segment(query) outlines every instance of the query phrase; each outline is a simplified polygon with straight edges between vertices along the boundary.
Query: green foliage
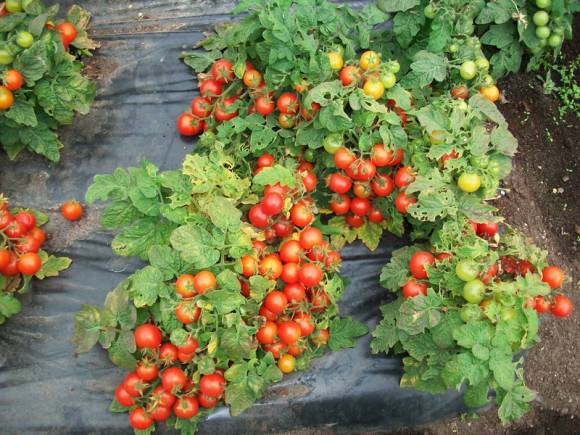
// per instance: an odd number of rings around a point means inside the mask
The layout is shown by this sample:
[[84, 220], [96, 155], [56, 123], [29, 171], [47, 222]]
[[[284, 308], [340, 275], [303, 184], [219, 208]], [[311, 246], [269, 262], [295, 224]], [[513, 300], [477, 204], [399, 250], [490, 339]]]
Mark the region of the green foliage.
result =
[[[14, 92], [14, 103], [10, 109], [0, 111], [0, 143], [10, 159], [15, 159], [20, 152], [26, 149], [54, 161], [59, 161], [61, 144], [55, 131], [59, 126], [72, 123], [76, 114], [87, 114], [96, 94], [96, 86], [82, 75], [83, 64], [77, 59], [81, 55], [89, 55], [98, 45], [87, 37], [87, 30], [90, 20], [90, 14], [78, 6], [72, 6], [68, 13], [67, 20], [77, 27], [78, 36], [71, 44], [71, 52], [66, 51], [61, 42], [59, 33], [45, 26], [48, 21], [59, 22], [56, 18], [58, 6], [46, 7], [39, 1], [29, 2], [23, 13], [10, 14], [0, 17], [0, 50], [9, 52], [13, 59], [11, 63], [0, 66], [0, 77], [4, 76], [5, 71], [15, 69], [23, 75], [25, 82], [22, 88]], [[16, 34], [24, 30], [29, 31], [34, 37], [34, 43], [28, 48], [22, 48], [15, 43]]]

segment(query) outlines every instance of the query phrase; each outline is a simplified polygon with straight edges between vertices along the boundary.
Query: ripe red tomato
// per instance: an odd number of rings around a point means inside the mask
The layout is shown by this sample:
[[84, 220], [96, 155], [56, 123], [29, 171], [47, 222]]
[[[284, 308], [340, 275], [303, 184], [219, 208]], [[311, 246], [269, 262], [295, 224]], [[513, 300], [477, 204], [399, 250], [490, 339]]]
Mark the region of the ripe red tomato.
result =
[[172, 394], [176, 391], [181, 391], [187, 384], [188, 380], [183, 371], [178, 367], [168, 367], [161, 375], [162, 385], [165, 391]]
[[225, 378], [220, 374], [215, 372], [212, 374], [203, 375], [200, 380], [200, 391], [204, 394], [213, 397], [217, 397], [221, 396], [224, 392], [224, 387], [226, 383]]
[[276, 254], [269, 254], [260, 261], [259, 266], [259, 271], [261, 275], [269, 279], [274, 280], [278, 279], [282, 273], [283, 266], [279, 256]]
[[333, 268], [339, 266], [341, 262], [341, 258], [339, 253], [336, 251], [329, 251], [325, 260], [325, 265], [330, 268]]
[[281, 355], [281, 353], [285, 348], [286, 346], [281, 342], [276, 342], [276, 343], [269, 345], [263, 345], [264, 351], [271, 353], [272, 355], [275, 359], [279, 359]]
[[347, 167], [346, 171], [347, 175], [353, 179], [360, 181], [370, 181], [376, 174], [376, 166], [369, 160], [357, 160]]
[[331, 190], [336, 193], [341, 194], [345, 194], [350, 190], [352, 186], [352, 179], [339, 173], [333, 173], [329, 179], [328, 185]]
[[232, 81], [235, 77], [233, 69], [233, 63], [225, 59], [220, 59], [215, 62], [212, 66], [211, 71], [213, 78], [219, 83], [226, 83]]
[[542, 271], [542, 280], [545, 282], [553, 289], [559, 288], [563, 284], [565, 276], [563, 270], [556, 266], [553, 265], [545, 267]]
[[445, 167], [445, 165], [447, 161], [456, 159], [460, 156], [459, 155], [454, 149], [451, 153], [447, 153], [440, 157], [439, 162], [442, 167]]
[[295, 282], [297, 283], [291, 283], [286, 285], [283, 290], [289, 302], [297, 303], [303, 301], [306, 296], [305, 288], [302, 284]]
[[177, 124], [177, 129], [179, 133], [184, 136], [195, 136], [200, 134], [205, 128], [205, 122], [189, 113], [183, 113], [178, 117]]
[[192, 298], [195, 294], [194, 284], [195, 276], [191, 274], [182, 274], [177, 280], [175, 285], [177, 293], [184, 298]]
[[352, 83], [356, 83], [360, 79], [361, 73], [360, 69], [351, 65], [343, 67], [339, 74], [339, 77], [343, 85], [344, 86], [348, 86], [352, 84]]
[[13, 220], [14, 222], [14, 216], [6, 209], [0, 209], [0, 230], [2, 230], [6, 228]]
[[415, 278], [419, 279], [423, 279], [427, 278], [427, 272], [425, 269], [425, 265], [433, 265], [435, 261], [435, 257], [429, 252], [425, 251], [418, 251], [412, 255], [409, 266], [411, 273]]
[[312, 263], [308, 263], [303, 265], [300, 269], [299, 274], [299, 280], [305, 287], [309, 288], [314, 287], [319, 284], [323, 277], [323, 273], [319, 266]]
[[31, 252], [36, 254], [39, 250], [41, 245], [39, 241], [33, 237], [29, 233], [22, 239], [18, 241], [16, 247], [19, 252], [23, 254]]
[[201, 310], [194, 304], [188, 301], [185, 301], [177, 305], [175, 312], [177, 319], [182, 323], [186, 324], [190, 324], [196, 322], [199, 318], [201, 314]]
[[147, 411], [151, 417], [152, 418], [157, 422], [163, 422], [167, 420], [171, 415], [171, 409], [160, 405], [156, 405], [147, 409]]
[[3, 80], [4, 85], [7, 89], [11, 91], [15, 91], [21, 88], [24, 83], [24, 79], [22, 75], [19, 71], [13, 69], [5, 72]]
[[364, 217], [351, 214], [350, 214], [346, 216], [346, 222], [353, 228], [358, 228], [362, 226], [365, 222]]
[[254, 257], [250, 256], [244, 256], [241, 258], [242, 266], [242, 274], [247, 277], [251, 277], [257, 273], [257, 261]]
[[[274, 158], [271, 154], [267, 153], [265, 153], [259, 157], [257, 163], [258, 163], [258, 167], [270, 167], [274, 165]], [[283, 196], [285, 196], [286, 195], [281, 193], [283, 192], [277, 192], [279, 193]], [[283, 189], [280, 185], [276, 185], [282, 189]], [[267, 194], [266, 190], [264, 193]]]
[[212, 106], [211, 101], [207, 98], [199, 96], [192, 100], [191, 109], [192, 107], [192, 113], [195, 117], [200, 118], [206, 118], [211, 114], [212, 110]]
[[298, 112], [299, 106], [298, 96], [293, 93], [287, 92], [282, 94], [279, 98], [277, 102], [277, 107], [279, 111], [283, 114], [292, 115], [296, 114]]
[[147, 385], [135, 372], [129, 372], [122, 383], [123, 387], [130, 396], [135, 397], [142, 396], [145, 389], [146, 389]]
[[156, 379], [159, 373], [159, 369], [153, 361], [145, 359], [139, 362], [136, 367], [135, 372], [137, 376], [141, 379], [146, 382], [152, 381]]
[[199, 345], [196, 339], [190, 336], [188, 336], [186, 344], [178, 347], [178, 351], [181, 352], [185, 353], [192, 354], [198, 349]]
[[393, 180], [389, 175], [385, 174], [380, 174], [374, 178], [371, 182], [371, 187], [376, 196], [381, 197], [385, 197], [390, 195], [394, 190], [394, 184]]
[[378, 210], [372, 207], [371, 208], [368, 214], [368, 218], [370, 222], [377, 224], [383, 222], [384, 218], [383, 214]]
[[464, 100], [468, 98], [469, 94], [467, 87], [462, 85], [463, 86], [457, 86], [451, 89], [451, 96], [455, 99], [459, 99]]
[[318, 228], [312, 227], [306, 227], [300, 234], [299, 239], [299, 243], [302, 249], [309, 250], [313, 248], [322, 244], [324, 240], [322, 233]]
[[194, 287], [198, 294], [202, 294], [209, 290], [215, 289], [217, 285], [216, 277], [212, 272], [208, 271], [201, 271], [195, 276], [194, 283]]
[[282, 212], [284, 208], [284, 204], [285, 200], [279, 193], [275, 192], [270, 192], [264, 196], [261, 203], [261, 208], [264, 213], [269, 216], [277, 215]]
[[266, 309], [275, 314], [279, 314], [283, 312], [286, 308], [288, 304], [288, 300], [285, 294], [281, 291], [273, 290], [266, 296], [264, 300], [263, 305]]
[[316, 313], [320, 313], [325, 311], [328, 307], [330, 303], [330, 299], [327, 293], [323, 289], [315, 292], [310, 295], [309, 300], [312, 305], [311, 312]]
[[351, 199], [350, 209], [353, 214], [359, 216], [366, 216], [371, 209], [371, 205], [370, 201], [366, 198], [357, 198], [359, 197]]
[[166, 391], [161, 384], [154, 389], [150, 398], [154, 402], [164, 407], [171, 407], [174, 403], [177, 398], [170, 393]]
[[526, 260], [523, 260], [518, 263], [518, 271], [520, 275], [524, 276], [529, 272], [535, 273], [535, 269], [531, 262], [530, 262]]
[[33, 252], [30, 252], [25, 254], [21, 255], [17, 263], [18, 271], [24, 275], [31, 276], [36, 274], [42, 267], [42, 261], [39, 255]]
[[383, 167], [388, 165], [392, 160], [392, 152], [390, 152], [385, 148], [384, 144], [377, 144], [372, 147], [371, 153], [371, 161], [375, 166], [379, 167]]
[[317, 179], [316, 175], [312, 172], [307, 170], [306, 174], [301, 177], [306, 192], [312, 192], [316, 187], [317, 183]]
[[18, 257], [13, 251], [9, 251], [9, 261], [8, 263], [1, 271], [4, 276], [15, 276], [19, 274], [18, 263], [19, 258]]
[[316, 345], [319, 346], [323, 346], [327, 344], [329, 339], [329, 333], [327, 329], [320, 329], [322, 330], [318, 330], [312, 338], [312, 342]]
[[36, 226], [36, 220], [35, 216], [31, 213], [26, 211], [19, 211], [15, 216], [15, 220], [21, 223], [24, 227], [27, 233], [29, 231]]
[[261, 73], [254, 69], [247, 69], [243, 76], [243, 81], [246, 86], [251, 89], [255, 89], [259, 87], [262, 82], [262, 77]]
[[69, 22], [65, 21], [57, 26], [56, 28], [60, 35], [63, 43], [66, 47], [76, 39], [78, 34], [77, 30], [73, 24]]
[[300, 255], [302, 251], [302, 248], [299, 242], [295, 240], [287, 240], [281, 244], [280, 249], [280, 256], [283, 262], [288, 263], [300, 263]]
[[161, 344], [162, 340], [162, 333], [160, 329], [156, 326], [149, 323], [145, 323], [136, 328], [134, 335], [135, 341], [137, 348], [142, 349], [146, 348], [149, 349], [154, 349], [158, 348]]
[[164, 343], [160, 348], [159, 354], [159, 358], [162, 363], [167, 364], [173, 363], [177, 360], [177, 356], [178, 350], [176, 346], [171, 343]]
[[573, 309], [573, 305], [571, 300], [567, 297], [563, 295], [557, 295], [555, 298], [551, 308], [551, 311], [555, 316], [563, 318], [568, 317], [572, 313]]
[[397, 149], [397, 150], [393, 152], [394, 151], [388, 150], [390, 157], [391, 155], [391, 160], [388, 164], [388, 166], [395, 166], [399, 165], [402, 161], [404, 157], [404, 151], [401, 149]]
[[412, 183], [415, 179], [415, 175], [414, 175], [410, 166], [402, 166], [397, 172], [394, 179], [395, 185], [400, 189], [405, 187]]
[[282, 342], [287, 345], [292, 345], [296, 343], [300, 339], [301, 335], [301, 329], [299, 325], [295, 322], [291, 320], [283, 322], [278, 325], [278, 334]]
[[6, 266], [10, 263], [10, 257], [11, 259], [10, 252], [6, 249], [0, 249], [0, 274]]
[[499, 223], [478, 223], [477, 226], [477, 234], [481, 236], [493, 237], [494, 235], [498, 233], [499, 227]]
[[222, 94], [223, 91], [222, 84], [216, 80], [209, 79], [204, 81], [199, 85], [200, 92], [203, 97], [214, 98]]
[[218, 398], [209, 396], [201, 393], [197, 396], [197, 398], [199, 405], [206, 409], [211, 409], [215, 408], [218, 402]]
[[427, 293], [427, 283], [420, 283], [411, 278], [403, 287], [403, 296], [406, 298], [410, 298], [418, 296], [421, 292], [425, 296]]
[[214, 115], [216, 120], [220, 122], [228, 121], [238, 116], [240, 110], [233, 110], [232, 107], [238, 99], [238, 97], [225, 98], [222, 102], [218, 102], [218, 103], [215, 109]]
[[309, 336], [314, 331], [315, 327], [311, 320], [311, 316], [305, 312], [300, 311], [295, 313], [293, 320], [299, 325], [301, 332], [301, 336], [304, 337]]
[[288, 237], [293, 232], [294, 226], [290, 221], [283, 217], [281, 217], [276, 223], [272, 225], [272, 228], [275, 232], [277, 237], [282, 238]]
[[273, 344], [277, 338], [278, 330], [276, 323], [268, 320], [263, 327], [258, 330], [256, 334], [256, 337], [259, 343], [264, 344]]
[[27, 231], [24, 225], [20, 222], [12, 219], [4, 229], [5, 235], [13, 239], [18, 239], [24, 237]]
[[257, 204], [252, 206], [249, 212], [248, 216], [251, 224], [256, 227], [262, 229], [267, 227], [269, 223], [269, 217], [264, 211], [261, 204]]
[[409, 208], [412, 204], [416, 204], [417, 200], [415, 198], [406, 196], [405, 192], [400, 192], [397, 196], [395, 200], [395, 205], [400, 214], [405, 214], [407, 213]]
[[551, 307], [551, 303], [542, 296], [536, 296], [534, 299], [534, 303], [533, 307], [538, 313], [542, 314], [548, 311]]
[[120, 404], [125, 407], [130, 407], [134, 405], [134, 399], [125, 389], [122, 383], [121, 385], [118, 385], [115, 391], [115, 398], [119, 404]]
[[303, 107], [301, 110], [301, 114], [302, 118], [308, 121], [311, 121], [314, 117], [320, 110], [321, 107], [319, 103], [313, 102], [311, 105], [310, 109]]
[[371, 196], [372, 192], [371, 188], [369, 184], [365, 182], [357, 182], [354, 184], [353, 191], [354, 195], [359, 198], [368, 198]]
[[482, 278], [482, 282], [487, 285], [497, 274], [499, 268], [497, 263], [493, 263], [488, 269]]
[[137, 407], [130, 411], [129, 416], [129, 421], [132, 428], [138, 430], [143, 430], [147, 429], [154, 424], [153, 418], [141, 407]]
[[351, 203], [350, 197], [344, 194], [335, 194], [333, 198], [330, 203], [331, 210], [338, 216], [347, 214], [350, 209], [350, 201]]
[[176, 417], [182, 419], [188, 420], [194, 417], [199, 411], [199, 404], [196, 397], [183, 396], [176, 401], [173, 407], [173, 411]]
[[340, 169], [347, 169], [356, 159], [355, 155], [348, 149], [343, 147], [338, 150], [334, 155], [335, 166]]
[[0, 86], [0, 110], [6, 110], [10, 108], [11, 108], [14, 103], [14, 96], [12, 92], [8, 88], [4, 86]]
[[291, 210], [291, 219], [294, 225], [302, 228], [312, 223], [314, 216], [309, 206], [303, 201], [301, 201], [293, 206]]
[[266, 116], [270, 114], [274, 111], [275, 105], [273, 100], [270, 96], [260, 96], [255, 100], [255, 104], [256, 110], [260, 115]]
[[266, 318], [266, 320], [272, 321], [276, 321], [278, 317], [278, 315], [274, 313], [269, 310], [263, 305], [260, 308], [259, 312], [260, 316], [262, 316]]
[[298, 282], [298, 278], [299, 264], [291, 262], [284, 264], [282, 272], [281, 277], [284, 282], [288, 284], [292, 284]]

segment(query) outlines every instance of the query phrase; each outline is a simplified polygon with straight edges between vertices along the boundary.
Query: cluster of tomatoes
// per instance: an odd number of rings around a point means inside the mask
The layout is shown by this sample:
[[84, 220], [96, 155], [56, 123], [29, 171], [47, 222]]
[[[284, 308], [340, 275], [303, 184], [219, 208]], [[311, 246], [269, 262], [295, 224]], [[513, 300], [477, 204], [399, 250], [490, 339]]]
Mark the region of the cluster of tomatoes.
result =
[[372, 149], [370, 159], [359, 158], [351, 151], [345, 147], [341, 147], [334, 151], [334, 162], [338, 171], [329, 175], [326, 180], [326, 185], [334, 194], [330, 202], [330, 208], [336, 216], [345, 216], [346, 221], [352, 228], [357, 228], [365, 224], [366, 220], [372, 223], [379, 224], [385, 219], [381, 211], [373, 207], [372, 199], [388, 197], [395, 193], [394, 203], [399, 213], [406, 214], [410, 206], [416, 203], [416, 199], [405, 193], [405, 188], [415, 180], [415, 174], [410, 166], [400, 166], [404, 156], [403, 149], [390, 149], [383, 144], [375, 144]]
[[[22, 30], [17, 32], [14, 38], [14, 44], [4, 47], [0, 47], [0, 73], [2, 74], [0, 78], [0, 110], [7, 110], [11, 108], [14, 103], [14, 92], [24, 87], [25, 81], [21, 72], [15, 69], [8, 69], [2, 72], [3, 68], [11, 65], [15, 58], [15, 54], [22, 50], [30, 48], [33, 44], [35, 40], [33, 35], [29, 31]], [[51, 21], [46, 24], [47, 28], [58, 32], [64, 47], [68, 50], [70, 44], [76, 39], [78, 32], [72, 23], [65, 21], [55, 26]], [[0, 6], [0, 16], [6, 15], [10, 13], [18, 13], [23, 11], [22, 0], [9, 0]]]
[[[460, 313], [463, 320], [467, 321], [473, 319], [473, 304], [478, 304], [482, 310], [493, 300], [493, 296], [486, 292], [486, 287], [494, 280], [501, 276], [512, 279], [517, 275], [524, 276], [528, 273], [536, 273], [535, 269], [531, 262], [510, 256], [501, 256], [499, 261], [491, 265], [482, 276], [475, 260], [459, 260], [454, 270], [458, 278], [465, 283], [463, 289], [463, 298], [470, 304], [463, 307]], [[420, 294], [427, 295], [428, 270], [424, 267], [432, 267], [438, 262], [450, 260], [452, 254], [446, 253], [441, 253], [435, 256], [430, 251], [418, 251], [411, 256], [409, 267], [412, 277], [405, 284], [402, 289], [402, 293], [405, 298], [412, 298]], [[525, 302], [525, 306], [534, 308], [538, 313], [544, 313], [550, 310], [556, 317], [566, 317], [570, 315], [573, 308], [571, 300], [564, 295], [556, 295], [551, 303], [543, 296], [538, 296]], [[562, 270], [557, 266], [551, 265], [543, 269], [541, 275], [543, 281], [549, 285], [551, 289], [558, 289], [564, 282], [565, 277]], [[470, 222], [473, 229], [480, 237], [493, 238], [499, 233], [499, 223], [479, 223]], [[516, 314], [512, 307], [503, 307], [501, 311], [501, 319], [510, 321]]]
[[24, 210], [18, 211], [15, 215], [10, 212], [8, 202], [0, 198], [0, 274], [7, 277], [12, 277], [22, 274], [28, 276], [34, 275], [42, 268], [42, 260], [38, 253], [46, 238], [45, 232], [40, 228], [36, 226], [36, 218], [31, 212]]
[[223, 371], [219, 369], [213, 373], [202, 375], [197, 384], [188, 373], [187, 363], [192, 360], [198, 347], [198, 343], [191, 335], [183, 346], [176, 346], [170, 342], [164, 342], [161, 330], [153, 324], [147, 323], [139, 326], [134, 333], [135, 343], [141, 354], [141, 358], [134, 371], [129, 373], [115, 391], [115, 399], [122, 407], [131, 408], [128, 418], [133, 429], [146, 430], [155, 423], [167, 420], [172, 414], [181, 419], [190, 419], [198, 413], [200, 407], [207, 409], [214, 408], [223, 398], [226, 383]]
[[[331, 300], [324, 287], [324, 273], [335, 271], [341, 261], [339, 253], [331, 249], [320, 230], [312, 225], [314, 218], [309, 197], [305, 196], [315, 188], [316, 182], [310, 163], [304, 162], [298, 169], [304, 188], [292, 191], [287, 187], [278, 184], [265, 186], [261, 202], [253, 206], [248, 213], [249, 222], [261, 232], [265, 241], [254, 240], [254, 254], [242, 257], [242, 293], [248, 298], [251, 293], [250, 277], [259, 275], [276, 282], [276, 286], [265, 296], [259, 312], [264, 322], [255, 336], [265, 352], [270, 352], [278, 361], [278, 366], [284, 374], [294, 371], [297, 357], [311, 344], [315, 346], [325, 346], [329, 338], [328, 329], [316, 327], [316, 315], [323, 313], [329, 307]], [[273, 157], [267, 154], [259, 158], [257, 172], [274, 164]]]

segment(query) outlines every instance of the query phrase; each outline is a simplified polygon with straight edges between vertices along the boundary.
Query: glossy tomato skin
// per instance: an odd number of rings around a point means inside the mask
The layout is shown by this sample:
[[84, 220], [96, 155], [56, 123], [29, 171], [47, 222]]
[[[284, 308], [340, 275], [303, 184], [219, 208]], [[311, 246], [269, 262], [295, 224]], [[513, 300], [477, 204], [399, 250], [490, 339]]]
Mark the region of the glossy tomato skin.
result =
[[287, 298], [289, 302], [294, 303], [298, 303], [305, 299], [306, 295], [305, 289], [303, 285], [297, 282], [286, 285], [283, 291]]
[[366, 198], [357, 198], [352, 198], [351, 202], [350, 209], [353, 214], [359, 216], [366, 216], [369, 212], [371, 208], [370, 201]]
[[300, 256], [302, 252], [302, 248], [299, 241], [294, 240], [287, 240], [281, 244], [280, 249], [280, 256], [283, 262], [288, 263], [300, 263], [301, 259]]
[[302, 178], [303, 185], [306, 191], [307, 192], [311, 192], [315, 189], [317, 185], [317, 180], [318, 182], [316, 175], [312, 172], [311, 171], [307, 171], [301, 178]]
[[14, 103], [14, 96], [11, 90], [4, 86], [0, 86], [0, 110], [6, 110], [10, 108], [11, 108]]
[[315, 325], [311, 322], [311, 317], [308, 313], [299, 311], [295, 315], [293, 321], [298, 324], [300, 328], [302, 337], [307, 337], [313, 333], [315, 329]]
[[24, 254], [27, 253], [36, 253], [39, 251], [41, 244], [39, 241], [29, 234], [28, 234], [22, 239], [17, 243], [16, 247], [19, 252]]
[[205, 126], [205, 122], [189, 113], [183, 113], [178, 117], [176, 126], [179, 133], [184, 136], [195, 136], [200, 134], [204, 130]]
[[65, 21], [57, 26], [56, 28], [60, 35], [63, 43], [66, 47], [75, 40], [78, 34], [77, 30], [72, 23]]
[[200, 92], [203, 97], [214, 98], [222, 94], [223, 90], [221, 83], [213, 79], [209, 79], [202, 82], [199, 88]]
[[152, 361], [145, 360], [139, 362], [135, 368], [135, 372], [139, 378], [145, 382], [149, 382], [154, 380], [158, 377], [159, 369]]
[[3, 80], [4, 85], [7, 89], [11, 91], [15, 91], [21, 88], [24, 84], [24, 79], [22, 75], [19, 71], [13, 69], [5, 72]]
[[481, 236], [493, 237], [494, 235], [498, 233], [499, 229], [499, 223], [478, 223], [477, 226], [477, 234]]
[[306, 227], [300, 234], [299, 239], [299, 243], [302, 249], [309, 250], [313, 248], [322, 244], [324, 240], [322, 233], [318, 228], [312, 227]]
[[365, 222], [364, 217], [352, 214], [348, 214], [346, 217], [346, 222], [353, 228], [358, 228], [362, 226]]
[[154, 424], [153, 418], [141, 407], [137, 407], [130, 411], [129, 418], [130, 424], [132, 428], [139, 430], [145, 430]]
[[262, 229], [267, 227], [269, 223], [269, 217], [264, 211], [261, 204], [257, 204], [252, 206], [249, 212], [248, 216], [251, 224], [256, 227]]
[[292, 262], [284, 264], [282, 271], [281, 277], [284, 282], [288, 284], [293, 284], [298, 282], [298, 272], [300, 267], [297, 263]]
[[336, 151], [334, 155], [335, 166], [340, 169], [347, 169], [356, 159], [355, 155], [347, 148], [343, 147]]
[[551, 303], [542, 296], [538, 296], [534, 298], [534, 308], [538, 313], [542, 314], [547, 312], [552, 307]]
[[286, 308], [288, 304], [288, 300], [286, 296], [282, 291], [274, 290], [267, 294], [264, 300], [263, 304], [266, 309], [275, 314], [279, 314], [283, 312]]
[[133, 397], [137, 397], [142, 395], [147, 385], [135, 372], [132, 372], [127, 374], [122, 384], [124, 388], [129, 395]]
[[314, 287], [319, 284], [323, 277], [323, 273], [319, 266], [315, 264], [311, 263], [307, 263], [301, 267], [299, 273], [299, 277], [300, 281], [305, 287], [309, 288]]
[[[274, 165], [274, 158], [271, 154], [267, 153], [265, 153], [258, 158], [258, 166], [261, 167], [270, 167]], [[281, 192], [277, 192], [281, 194], [283, 193]], [[266, 190], [264, 193], [267, 194]]]
[[278, 330], [276, 323], [268, 320], [264, 325], [264, 326], [259, 329], [256, 334], [256, 337], [259, 343], [264, 344], [273, 344], [277, 338]]
[[219, 83], [226, 83], [232, 81], [235, 77], [233, 69], [233, 63], [225, 59], [220, 59], [215, 62], [212, 66], [211, 71], [213, 78]]
[[329, 188], [334, 192], [340, 194], [345, 194], [351, 190], [352, 184], [352, 178], [345, 176], [340, 173], [334, 173], [330, 176], [329, 183]]
[[361, 75], [361, 71], [355, 66], [350, 65], [343, 68], [340, 72], [339, 77], [343, 85], [344, 86], [348, 86], [359, 81]]
[[427, 279], [427, 272], [425, 266], [429, 265], [433, 265], [435, 261], [435, 257], [429, 252], [425, 251], [418, 251], [412, 255], [410, 262], [410, 269], [411, 273], [415, 278], [420, 279]]
[[195, 352], [198, 349], [199, 345], [196, 339], [190, 336], [188, 336], [186, 343], [187, 344], [178, 347], [178, 351], [191, 354]]
[[184, 373], [180, 368], [176, 367], [168, 367], [161, 375], [162, 385], [165, 391], [169, 393], [173, 393], [175, 391], [181, 391], [186, 385], [188, 381]]
[[203, 375], [200, 380], [200, 391], [204, 394], [213, 397], [217, 397], [221, 396], [224, 392], [224, 387], [226, 382], [223, 376], [216, 372], [212, 374]]
[[171, 343], [165, 343], [161, 345], [159, 352], [159, 358], [163, 364], [171, 364], [177, 360], [177, 356], [178, 350], [176, 346]]
[[221, 102], [217, 104], [214, 114], [215, 118], [218, 122], [223, 122], [228, 121], [238, 116], [240, 110], [232, 110], [232, 107], [236, 102], [238, 98], [236, 97], [231, 97], [225, 99]]
[[83, 208], [81, 204], [76, 201], [72, 200], [64, 203], [61, 209], [62, 216], [66, 219], [70, 221], [74, 221], [78, 220], [82, 217], [83, 213]]
[[27, 232], [31, 230], [36, 226], [36, 220], [35, 216], [31, 213], [26, 211], [19, 211], [15, 216], [15, 220], [21, 223], [24, 227]]
[[295, 370], [296, 362], [295, 358], [293, 355], [287, 354], [282, 356], [281, 356], [277, 364], [280, 371], [286, 374], [293, 372]]
[[199, 411], [199, 404], [197, 398], [187, 396], [183, 396], [175, 402], [173, 407], [173, 411], [176, 417], [182, 419], [188, 420], [195, 416]]
[[406, 196], [405, 192], [400, 192], [395, 199], [395, 205], [400, 214], [405, 214], [409, 211], [408, 210], [411, 205], [416, 204], [417, 200], [415, 198]]
[[122, 383], [118, 385], [115, 391], [115, 398], [119, 404], [120, 404], [125, 407], [129, 407], [133, 406], [135, 402], [133, 397], [127, 392]]
[[350, 209], [350, 201], [351, 203], [350, 197], [344, 194], [338, 194], [333, 197], [330, 203], [331, 210], [338, 216], [347, 214]]
[[206, 395], [202, 393], [200, 393], [197, 397], [197, 398], [199, 405], [206, 409], [212, 409], [216, 407], [218, 402], [218, 398]]
[[275, 280], [281, 276], [283, 268], [282, 262], [277, 254], [269, 254], [260, 261], [258, 269], [261, 275], [267, 277], [268, 279]]
[[564, 282], [565, 276], [563, 271], [559, 267], [551, 265], [546, 267], [542, 271], [542, 280], [548, 284], [552, 289], [560, 288]]
[[20, 222], [12, 219], [7, 225], [4, 229], [5, 235], [12, 239], [18, 239], [24, 237], [27, 231], [25, 226]]
[[162, 340], [162, 334], [160, 329], [156, 326], [149, 323], [140, 325], [135, 331], [134, 334], [136, 346], [140, 349], [154, 349], [158, 348], [161, 344]]
[[301, 335], [301, 329], [297, 322], [290, 320], [283, 322], [278, 325], [278, 334], [282, 342], [287, 345], [291, 345], [296, 343], [300, 339]]
[[10, 252], [6, 249], [0, 249], [0, 272], [1, 274], [3, 270], [10, 262], [10, 257], [11, 259]]
[[186, 324], [190, 324], [195, 322], [199, 319], [201, 312], [200, 308], [199, 308], [189, 301], [185, 301], [177, 305], [175, 312], [177, 318], [181, 323]]
[[415, 175], [414, 175], [410, 166], [404, 166], [399, 169], [396, 174], [394, 180], [396, 186], [401, 189], [407, 186], [412, 183], [415, 179]]
[[200, 96], [192, 99], [192, 113], [195, 117], [202, 118], [206, 118], [211, 114], [212, 110], [212, 105], [209, 99], [205, 97]]
[[202, 294], [217, 287], [217, 281], [215, 275], [209, 271], [205, 270], [199, 272], [194, 279], [194, 288], [198, 294]]
[[371, 187], [375, 195], [379, 197], [385, 197], [390, 195], [394, 191], [395, 187], [393, 180], [389, 175], [385, 174], [380, 174], [373, 179], [371, 183]]
[[565, 318], [571, 314], [573, 310], [573, 305], [571, 300], [567, 297], [563, 295], [557, 295], [554, 299], [551, 309], [552, 314], [558, 317]]
[[427, 283], [418, 282], [414, 279], [410, 279], [403, 287], [403, 296], [406, 298], [410, 298], [418, 296], [420, 294], [427, 295]]
[[312, 223], [314, 216], [309, 206], [303, 201], [293, 206], [291, 210], [291, 219], [294, 225], [302, 228]]
[[251, 256], [244, 256], [241, 258], [242, 268], [242, 273], [244, 276], [249, 278], [257, 273], [258, 262], [257, 262], [256, 258], [255, 258]]
[[163, 422], [167, 420], [171, 415], [171, 410], [170, 408], [159, 405], [158, 405], [148, 409], [149, 416], [155, 420], [153, 421], [159, 422]]
[[283, 211], [284, 207], [284, 197], [276, 192], [270, 192], [264, 196], [261, 203], [262, 212], [269, 216], [274, 216], [279, 214]]
[[277, 107], [279, 111], [283, 114], [292, 115], [296, 114], [298, 112], [299, 106], [298, 96], [293, 93], [287, 92], [282, 94], [279, 98], [277, 102]]
[[175, 287], [177, 292], [181, 297], [186, 298], [191, 298], [196, 294], [195, 290], [194, 285], [195, 276], [191, 274], [182, 274], [176, 281]]

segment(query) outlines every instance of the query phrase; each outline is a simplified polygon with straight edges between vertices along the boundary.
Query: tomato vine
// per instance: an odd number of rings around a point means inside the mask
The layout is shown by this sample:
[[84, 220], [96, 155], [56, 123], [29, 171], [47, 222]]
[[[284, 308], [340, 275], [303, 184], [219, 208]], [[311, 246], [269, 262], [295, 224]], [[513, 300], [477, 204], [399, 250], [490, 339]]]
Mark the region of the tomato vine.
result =
[[546, 254], [505, 224], [492, 204], [518, 146], [495, 102], [501, 98], [495, 79], [520, 69], [523, 43], [532, 53], [529, 69], [546, 53], [541, 41], [558, 51], [562, 41], [534, 29], [550, 24], [550, 33], [567, 35], [573, 8], [566, 2], [555, 2], [548, 18], [529, 2], [381, 0], [358, 11], [323, 0], [251, 0], [239, 2], [233, 13], [246, 13], [240, 22], [219, 27], [197, 46], [205, 50], [182, 53], [183, 61], [197, 73], [199, 94], [176, 122], [182, 136], [200, 136], [194, 152], [186, 157], [181, 170], [161, 172], [151, 163], [96, 177], [86, 195], [87, 202], [112, 201], [102, 216], [102, 227], [119, 231], [111, 245], [116, 254], [138, 256], [149, 263], [110, 292], [103, 308], [86, 306], [77, 314], [74, 340], [80, 353], [99, 343], [114, 363], [131, 371], [116, 391], [111, 411], [127, 412], [134, 430], [152, 432], [155, 422], [166, 421], [184, 433], [194, 432], [199, 421], [223, 400], [236, 416], [261, 396], [268, 385], [296, 369], [303, 370], [327, 346], [332, 350], [353, 346], [366, 327], [352, 319], [338, 317], [337, 304], [345, 285], [339, 273], [340, 248], [358, 238], [375, 250], [385, 230], [400, 236], [409, 228], [416, 245], [397, 251], [380, 276], [383, 287], [403, 295], [382, 307], [383, 321], [373, 333], [372, 351], [405, 353], [402, 385], [437, 394], [467, 384], [466, 405], [476, 408], [487, 403], [490, 390], [495, 390], [501, 422], [520, 418], [534, 396], [524, 383], [521, 361], [513, 362], [514, 356], [537, 342], [538, 314], [550, 310], [560, 318], [569, 315], [572, 306], [564, 295], [551, 296], [565, 282], [562, 270], [546, 264]]

